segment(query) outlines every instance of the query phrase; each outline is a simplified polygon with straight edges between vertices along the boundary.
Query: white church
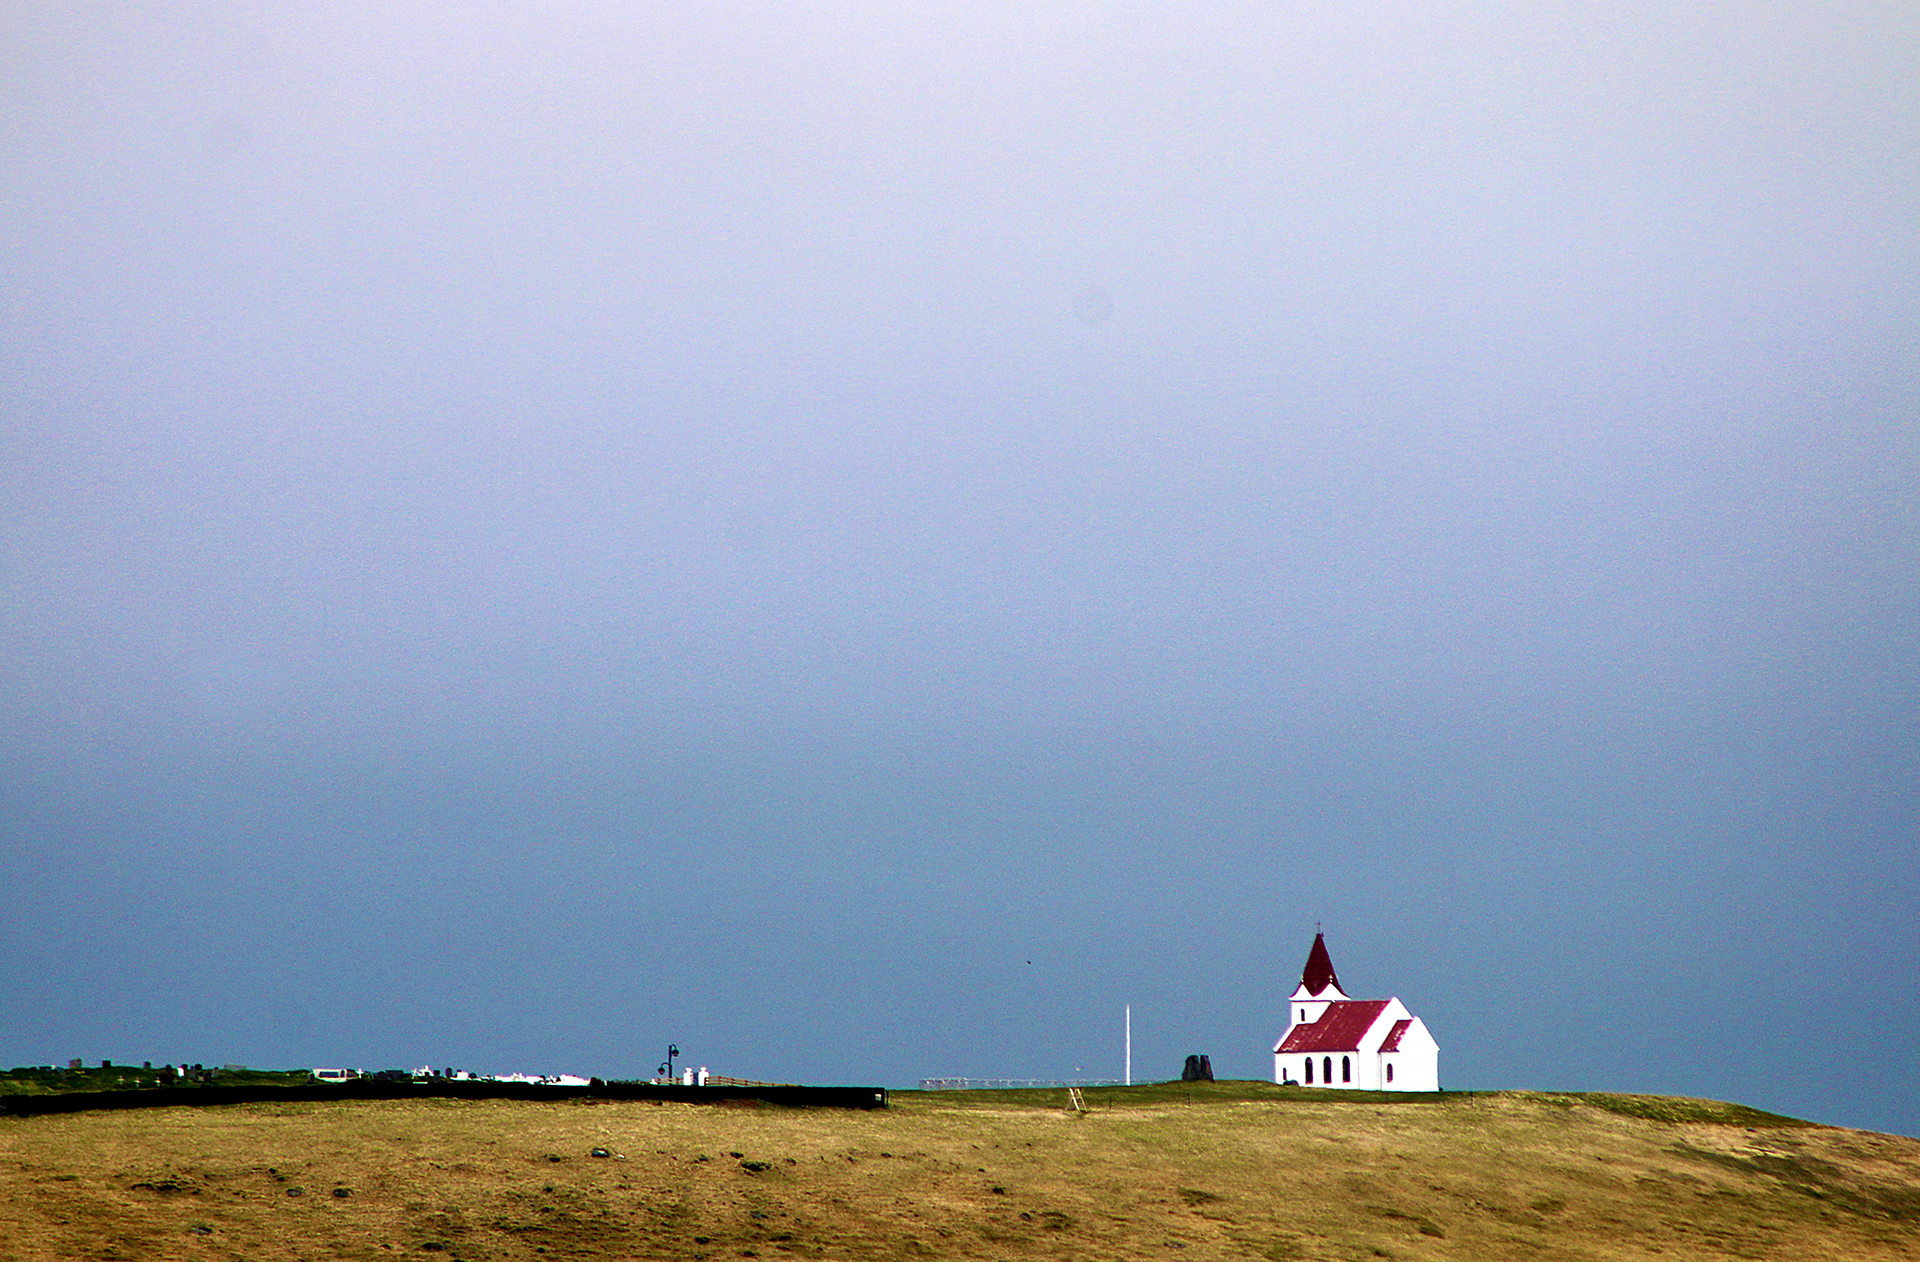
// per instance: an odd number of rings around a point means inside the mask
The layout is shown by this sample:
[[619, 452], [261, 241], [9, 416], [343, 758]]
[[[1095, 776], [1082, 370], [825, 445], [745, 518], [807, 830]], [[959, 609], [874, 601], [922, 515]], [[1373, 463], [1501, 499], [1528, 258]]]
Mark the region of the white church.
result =
[[1289, 1004], [1289, 1026], [1274, 1048], [1274, 1079], [1276, 1083], [1371, 1090], [1438, 1091], [1438, 1045], [1421, 1020], [1413, 1016], [1397, 997], [1384, 1000], [1351, 1000], [1341, 989], [1322, 935], [1316, 934], [1299, 985]]

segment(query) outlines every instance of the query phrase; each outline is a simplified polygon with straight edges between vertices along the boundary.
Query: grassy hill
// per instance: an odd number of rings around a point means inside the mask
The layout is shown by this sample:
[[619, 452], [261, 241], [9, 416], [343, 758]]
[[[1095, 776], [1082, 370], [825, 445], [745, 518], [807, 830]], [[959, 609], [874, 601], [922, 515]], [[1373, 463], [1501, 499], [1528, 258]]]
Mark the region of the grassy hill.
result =
[[1920, 1257], [1920, 1141], [1808, 1124], [1732, 1105], [1646, 1097], [1519, 1093], [1388, 1096], [1221, 1082], [1089, 1090], [1086, 1115], [1067, 1114], [1064, 1091], [896, 1093], [892, 1108], [871, 1113], [665, 1104], [411, 1101], [237, 1106], [0, 1119], [0, 1259], [297, 1258], [547, 1259], [622, 1258], [1290, 1259]]

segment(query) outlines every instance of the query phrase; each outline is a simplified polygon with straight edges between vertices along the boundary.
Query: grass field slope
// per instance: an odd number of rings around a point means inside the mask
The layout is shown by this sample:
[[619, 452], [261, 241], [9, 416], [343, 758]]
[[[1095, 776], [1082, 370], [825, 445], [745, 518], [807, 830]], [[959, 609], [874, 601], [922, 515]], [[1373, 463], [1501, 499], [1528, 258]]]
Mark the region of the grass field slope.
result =
[[1654, 1097], [1530, 1093], [1364, 1094], [1227, 1082], [1086, 1090], [1087, 1113], [1067, 1112], [1065, 1091], [897, 1092], [889, 1109], [863, 1113], [741, 1105], [427, 1100], [251, 1105], [0, 1119], [0, 1259], [427, 1259], [438, 1260], [835, 1258], [1074, 1259], [1615, 1259], [1786, 1258], [1909, 1259], [1920, 1257], [1920, 1140], [1817, 1126], [1733, 1105]]

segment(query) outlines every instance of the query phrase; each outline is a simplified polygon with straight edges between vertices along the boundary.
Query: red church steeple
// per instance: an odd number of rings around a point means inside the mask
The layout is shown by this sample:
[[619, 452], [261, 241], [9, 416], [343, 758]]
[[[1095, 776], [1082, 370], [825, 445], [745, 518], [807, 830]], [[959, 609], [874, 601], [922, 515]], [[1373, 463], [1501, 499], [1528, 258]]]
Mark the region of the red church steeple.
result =
[[1323, 933], [1317, 933], [1304, 968], [1301, 981], [1304, 992], [1310, 996], [1317, 996], [1331, 987], [1340, 992], [1339, 982], [1326, 947]]

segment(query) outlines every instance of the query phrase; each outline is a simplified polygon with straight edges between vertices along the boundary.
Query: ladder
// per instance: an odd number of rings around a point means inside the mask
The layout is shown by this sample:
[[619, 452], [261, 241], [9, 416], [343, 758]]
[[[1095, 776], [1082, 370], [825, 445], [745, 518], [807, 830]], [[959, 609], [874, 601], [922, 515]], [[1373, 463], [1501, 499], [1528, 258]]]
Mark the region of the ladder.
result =
[[1067, 1087], [1069, 1098], [1069, 1111], [1076, 1113], [1083, 1113], [1087, 1111], [1083, 1096], [1079, 1087], [1074, 1084]]

